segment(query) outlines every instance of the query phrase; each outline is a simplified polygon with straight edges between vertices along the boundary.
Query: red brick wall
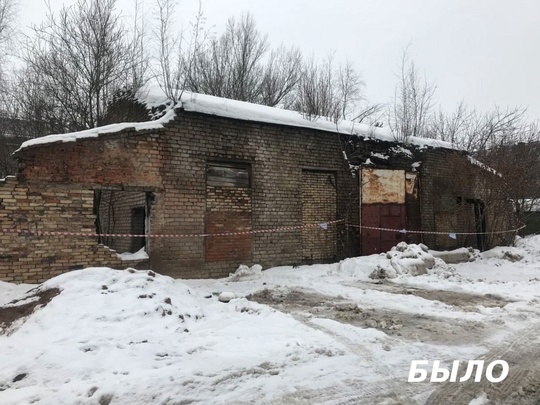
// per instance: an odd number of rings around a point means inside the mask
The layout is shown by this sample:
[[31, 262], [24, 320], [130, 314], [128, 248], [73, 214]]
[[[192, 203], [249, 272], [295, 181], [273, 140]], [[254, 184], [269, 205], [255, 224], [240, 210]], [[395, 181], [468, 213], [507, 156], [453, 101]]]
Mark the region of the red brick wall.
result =
[[[21, 173], [30, 184], [45, 182], [67, 183], [90, 190], [111, 189], [152, 192], [155, 198], [151, 211], [149, 232], [157, 234], [198, 234], [221, 229], [229, 231], [248, 229], [264, 229], [302, 225], [302, 172], [306, 167], [334, 170], [337, 192], [336, 210], [345, 213], [350, 212], [352, 222], [357, 212], [344, 197], [355, 194], [349, 190], [357, 188], [357, 183], [344, 164], [338, 135], [318, 131], [241, 121], [193, 113], [180, 112], [179, 116], [167, 126], [166, 130], [138, 132], [131, 130], [70, 143], [50, 145], [26, 150], [21, 153]], [[204, 238], [160, 238], [148, 240], [147, 249], [151, 258], [151, 265], [155, 270], [178, 277], [214, 277], [226, 275], [242, 263], [249, 264], [259, 263], [265, 267], [300, 263], [304, 260], [302, 230], [249, 235], [248, 236]], [[206, 183], [206, 168], [209, 161], [238, 162], [251, 166], [251, 189], [242, 195], [222, 194], [214, 198]], [[343, 227], [336, 232], [339, 240], [355, 240], [348, 238]], [[350, 254], [343, 243], [338, 243], [338, 255]], [[326, 218], [326, 212], [321, 212], [317, 220], [329, 220], [335, 218]], [[350, 243], [353, 253], [358, 247]]]
[[[206, 233], [210, 234], [243, 232], [252, 230], [251, 189], [246, 187], [219, 187], [207, 185], [206, 194]], [[226, 236], [206, 237], [205, 242], [205, 252], [206, 262], [231, 262], [236, 263], [251, 262], [252, 256], [252, 235], [235, 235], [233, 236]]]
[[27, 182], [74, 183], [95, 187], [101, 185], [122, 187], [127, 186], [159, 187], [161, 183], [160, 171], [163, 166], [159, 149], [160, 139], [160, 133], [164, 130], [136, 131], [132, 128], [115, 134], [104, 134], [97, 138], [88, 138], [74, 142], [48, 144], [27, 149], [20, 153], [22, 160], [19, 165], [19, 169]]
[[[101, 266], [122, 267], [122, 263], [113, 251], [97, 243], [97, 238], [67, 236], [46, 236], [24, 235], [0, 232], [0, 280], [30, 283], [37, 283], [67, 271], [92, 266]], [[92, 213], [93, 201], [93, 191], [63, 185], [47, 184], [30, 186], [19, 182], [13, 177], [0, 181], [0, 228], [7, 229], [70, 232], [95, 232]]]
[[[302, 210], [303, 224], [319, 224], [322, 222], [335, 220], [337, 216], [337, 198], [335, 177], [335, 173], [331, 172], [320, 171], [304, 170], [302, 174]], [[328, 225], [327, 229], [321, 228], [320, 226], [307, 228], [302, 231], [303, 243], [303, 260], [307, 262], [336, 261], [337, 257], [337, 234], [335, 225]]]
[[[358, 178], [351, 175], [349, 165], [344, 163], [340, 135], [307, 129], [243, 121], [179, 111], [177, 117], [162, 130], [137, 132], [130, 130], [65, 144], [56, 144], [25, 150], [21, 153], [20, 175], [27, 181], [27, 187], [53, 191], [48, 198], [55, 199], [55, 185], [84, 191], [90, 196], [95, 189], [151, 192], [155, 196], [151, 210], [149, 232], [156, 234], [199, 234], [221, 230], [266, 229], [302, 225], [305, 221], [303, 208], [307, 193], [306, 180], [302, 173], [309, 171], [333, 172], [335, 184], [335, 206], [327, 202], [313, 205], [310, 214], [314, 221], [326, 220], [333, 211], [352, 224], [358, 224]], [[152, 269], [176, 277], [221, 277], [235, 270], [239, 264], [260, 264], [264, 267], [303, 263], [307, 260], [325, 260], [358, 254], [360, 245], [357, 229], [340, 225], [335, 228], [332, 238], [319, 245], [305, 237], [302, 230], [254, 234], [250, 236], [204, 238], [200, 237], [148, 239], [147, 245]], [[238, 194], [229, 190], [217, 190], [207, 186], [206, 173], [208, 162], [237, 162], [250, 167], [251, 187]], [[422, 228], [435, 229], [432, 177], [441, 161], [445, 159], [446, 152], [429, 158], [424, 166], [420, 183], [422, 210]], [[354, 145], [362, 161], [373, 153], [388, 150], [392, 143], [361, 140]], [[83, 222], [72, 221], [70, 228], [92, 229], [95, 216], [88, 201]], [[94, 240], [83, 245], [74, 245], [71, 250], [87, 257], [90, 264], [97, 245]], [[414, 158], [403, 155], [402, 163], [394, 163], [409, 169]], [[5, 250], [14, 250], [22, 245], [10, 239]], [[53, 203], [43, 199], [38, 205], [44, 204], [46, 214]], [[60, 260], [69, 261], [70, 254], [66, 251]], [[68, 203], [64, 211], [67, 216], [72, 210]], [[329, 196], [326, 189], [322, 190], [321, 199]], [[309, 242], [319, 247], [309, 251]], [[69, 242], [58, 240], [53, 243], [63, 245]], [[51, 216], [51, 227], [57, 216]], [[322, 187], [317, 180], [313, 187]], [[325, 249], [331, 245], [336, 249]]]

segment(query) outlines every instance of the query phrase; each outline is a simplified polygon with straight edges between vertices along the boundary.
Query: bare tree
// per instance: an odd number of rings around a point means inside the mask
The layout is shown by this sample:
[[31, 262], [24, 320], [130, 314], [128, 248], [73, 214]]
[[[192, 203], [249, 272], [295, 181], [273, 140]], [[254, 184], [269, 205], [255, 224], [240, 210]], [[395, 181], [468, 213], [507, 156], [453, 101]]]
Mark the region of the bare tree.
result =
[[157, 41], [158, 51], [157, 59], [159, 68], [154, 74], [160, 87], [167, 97], [175, 103], [179, 100], [186, 86], [190, 72], [192, 71], [196, 56], [200, 51], [201, 47], [205, 41], [206, 33], [204, 30], [204, 24], [205, 20], [201, 1], [199, 1], [199, 9], [194, 23], [192, 23], [190, 38], [186, 38], [182, 30], [176, 31], [174, 27], [175, 23], [175, 9], [176, 4], [174, 0], [157, 0], [155, 15], [156, 24], [154, 36]]
[[63, 7], [57, 17], [49, 10], [45, 23], [33, 27], [34, 37], [26, 46], [24, 58], [28, 69], [35, 77], [39, 76], [39, 85], [47, 95], [50, 108], [55, 111], [55, 115], [64, 115], [67, 119], [58, 119], [66, 124], [65, 130], [78, 130], [99, 125], [104, 116], [108, 104], [116, 90], [125, 87], [131, 87], [141, 83], [141, 58], [136, 52], [137, 46], [131, 42], [127, 30], [121, 22], [116, 10], [116, 0], [78, 0], [76, 4], [70, 7]]
[[420, 75], [413, 61], [409, 60], [407, 50], [405, 50], [402, 56], [400, 73], [398, 82], [395, 89], [394, 100], [390, 107], [389, 116], [389, 125], [394, 137], [397, 141], [406, 142], [412, 137], [419, 137], [426, 136], [428, 124], [434, 101], [435, 85], [427, 83], [426, 79]]
[[341, 112], [341, 107], [336, 103], [337, 97], [336, 74], [334, 69], [332, 56], [329, 56], [321, 65], [317, 64], [313, 57], [304, 64], [300, 81], [296, 93], [295, 101], [289, 107], [295, 110], [303, 113], [306, 118], [311, 119], [316, 119], [319, 117], [327, 117], [337, 121]]
[[364, 83], [349, 61], [344, 65], [335, 66], [332, 56], [328, 56], [320, 65], [312, 58], [304, 64], [299, 82], [294, 97], [287, 107], [302, 112], [307, 119], [317, 119], [321, 117], [327, 117], [334, 121], [347, 120], [362, 122], [379, 114], [383, 110], [383, 105], [367, 105], [363, 93]]
[[198, 49], [188, 73], [186, 88], [195, 92], [272, 106], [281, 105], [294, 89], [299, 79], [302, 56], [298, 49], [281, 47], [271, 50], [266, 36], [257, 29], [255, 21], [251, 14], [245, 14], [238, 21], [234, 18], [229, 19], [224, 33], [217, 37], [210, 40]]
[[21, 142], [17, 135], [17, 129], [18, 123], [15, 119], [16, 115], [16, 106], [13, 102], [11, 89], [12, 85], [11, 79], [6, 69], [10, 59], [9, 55], [15, 41], [16, 33], [16, 23], [18, 8], [18, 4], [16, 0], [0, 0], [0, 178], [15, 173], [15, 163], [11, 155]]
[[269, 106], [277, 106], [283, 104], [286, 98], [292, 94], [300, 79], [301, 72], [300, 67], [302, 63], [302, 54], [297, 48], [286, 49], [283, 45], [277, 49], [271, 51], [269, 58], [263, 70], [263, 75], [258, 86], [259, 89], [257, 97], [252, 101]]
[[16, 21], [18, 9], [18, 5], [17, 0], [0, 0], [0, 64], [4, 65], [11, 45], [13, 45], [13, 40], [16, 29]]
[[452, 113], [448, 114], [441, 110], [428, 119], [424, 134], [430, 138], [439, 139], [453, 144], [460, 149], [468, 151], [478, 156], [490, 151], [499, 146], [515, 144], [519, 142], [531, 142], [531, 135], [536, 132], [530, 128], [535, 127], [527, 122], [526, 109], [521, 107], [501, 108], [497, 106], [486, 112], [481, 112], [476, 109], [469, 107], [462, 101]]
[[478, 155], [482, 155], [486, 152], [501, 145], [512, 144], [522, 141], [528, 141], [530, 136], [529, 125], [526, 121], [526, 109], [518, 107], [504, 109], [497, 107], [483, 114], [473, 113], [473, 124], [466, 135], [458, 140], [458, 146], [469, 151], [473, 151]]
[[130, 70], [126, 72], [126, 76], [124, 80], [128, 89], [135, 92], [144, 86], [148, 80], [148, 72], [150, 64], [150, 58], [146, 49], [147, 43], [146, 21], [143, 8], [144, 0], [134, 0], [134, 9], [133, 22], [131, 32], [131, 39], [128, 44], [129, 59], [133, 62], [129, 64]]
[[468, 133], [474, 126], [473, 124], [476, 118], [476, 111], [473, 109], [469, 109], [467, 105], [462, 101], [452, 113], [448, 114], [441, 109], [430, 118], [427, 132], [425, 132], [425, 136], [430, 138], [437, 139], [457, 145], [459, 143], [463, 142], [463, 140], [469, 137]]
[[[470, 166], [484, 173], [482, 181], [474, 185], [482, 197], [482, 204], [489, 208], [491, 213], [490, 223], [506, 229], [512, 222], [512, 217], [516, 217], [525, 222], [532, 208], [540, 203], [540, 181], [538, 180], [540, 172], [540, 131], [537, 123], [527, 123], [526, 109], [520, 107], [504, 108], [496, 107], [486, 112], [468, 108], [464, 103], [460, 103], [456, 110], [449, 115], [441, 111], [433, 118], [430, 127], [431, 137], [450, 142], [458, 148], [469, 153], [469, 165], [455, 165], [455, 170], [461, 174], [452, 181], [459, 187], [473, 178]], [[496, 242], [492, 234], [489, 239]], [[511, 203], [513, 210], [509, 209]]]
[[257, 29], [253, 16], [249, 14], [243, 16], [237, 24], [234, 17], [229, 19], [225, 32], [221, 39], [230, 56], [229, 65], [229, 79], [228, 83], [232, 98], [245, 101], [256, 99], [258, 88], [258, 83], [263, 74], [263, 69], [260, 62], [267, 51], [269, 47], [267, 35], [262, 35]]

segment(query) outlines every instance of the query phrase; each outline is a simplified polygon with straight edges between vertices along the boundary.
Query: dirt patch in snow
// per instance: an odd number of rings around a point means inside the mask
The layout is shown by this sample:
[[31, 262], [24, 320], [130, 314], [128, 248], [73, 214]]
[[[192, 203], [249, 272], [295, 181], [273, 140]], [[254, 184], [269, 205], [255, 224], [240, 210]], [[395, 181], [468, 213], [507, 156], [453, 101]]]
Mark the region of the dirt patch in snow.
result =
[[469, 312], [477, 312], [479, 305], [486, 307], [502, 307], [513, 301], [510, 301], [492, 294], [478, 295], [457, 292], [438, 290], [428, 290], [394, 284], [382, 281], [378, 283], [370, 283], [360, 282], [352, 284], [346, 284], [349, 286], [386, 292], [396, 294], [405, 294], [414, 295], [428, 300], [437, 301], [457, 307], [461, 310]]
[[[482, 395], [487, 395], [487, 399], [481, 404], [490, 405], [540, 405], [540, 352], [538, 348], [540, 344], [540, 325], [536, 325], [516, 332], [500, 344], [492, 348], [484, 355], [480, 357], [484, 362], [483, 372], [480, 381], [476, 381], [472, 378], [460, 383], [445, 382], [439, 385], [426, 401], [426, 405], [451, 404], [469, 404], [473, 399], [478, 398]], [[509, 365], [509, 372], [507, 377], [502, 381], [495, 383], [489, 381], [485, 376], [485, 370], [490, 363], [497, 360], [505, 360]], [[460, 368], [458, 378], [464, 374], [467, 367], [464, 363]], [[495, 369], [494, 375], [499, 376], [501, 371]]]
[[443, 343], [448, 345], [457, 344], [464, 344], [476, 342], [486, 334], [482, 323], [455, 319], [446, 319], [417, 314], [371, 308], [361, 308], [353, 301], [325, 295], [310, 291], [300, 289], [286, 290], [272, 290], [266, 289], [245, 297], [250, 300], [271, 306], [279, 311], [293, 314], [308, 313], [316, 317], [330, 319], [364, 328], [376, 328], [391, 336], [399, 336], [412, 341]]
[[[31, 290], [28, 295], [23, 298], [12, 301], [5, 306], [0, 307], [0, 334], [5, 333], [11, 326], [15, 322], [32, 314], [37, 307], [44, 307], [56, 296], [60, 294], [60, 290], [56, 288], [50, 288], [52, 289], [40, 290]], [[22, 304], [17, 305], [20, 301]]]

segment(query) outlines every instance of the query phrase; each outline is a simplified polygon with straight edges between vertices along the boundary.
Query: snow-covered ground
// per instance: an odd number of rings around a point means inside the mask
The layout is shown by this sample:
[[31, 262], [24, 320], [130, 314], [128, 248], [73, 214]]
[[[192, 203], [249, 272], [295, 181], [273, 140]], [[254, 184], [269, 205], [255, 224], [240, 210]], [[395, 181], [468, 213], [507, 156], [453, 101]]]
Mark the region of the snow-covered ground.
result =
[[[415, 404], [443, 404], [536, 403], [540, 390], [540, 358], [540, 255], [540, 236], [518, 240], [516, 248], [497, 248], [485, 253], [471, 252], [471, 262], [449, 265], [415, 244], [385, 254], [349, 259], [334, 264], [265, 269], [241, 267], [233, 276], [217, 280], [176, 280], [147, 271], [94, 268], [66, 273], [38, 286], [0, 283], [0, 404]], [[411, 360], [439, 360], [449, 368], [453, 360], [469, 360], [477, 358], [506, 360], [510, 365], [510, 375], [495, 389], [482, 383], [407, 383]], [[370, 274], [393, 278], [371, 279]], [[423, 263], [433, 267], [426, 272]]]

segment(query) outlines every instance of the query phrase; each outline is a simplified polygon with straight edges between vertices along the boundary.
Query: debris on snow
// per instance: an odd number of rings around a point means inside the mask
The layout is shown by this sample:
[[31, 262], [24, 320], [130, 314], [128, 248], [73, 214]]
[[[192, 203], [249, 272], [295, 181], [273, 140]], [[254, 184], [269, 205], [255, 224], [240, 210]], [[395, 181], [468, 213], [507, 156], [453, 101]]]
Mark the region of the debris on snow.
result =
[[435, 259], [431, 254], [425, 251], [425, 245], [409, 244], [401, 242], [386, 253], [386, 257], [390, 259], [390, 263], [394, 270], [399, 274], [407, 274], [415, 276], [415, 275], [426, 274], [428, 269], [431, 269], [435, 264]]
[[520, 248], [510, 247], [497, 247], [481, 253], [481, 257], [484, 259], [497, 258], [510, 261], [511, 262], [517, 262], [523, 260], [525, 256], [524, 250]]
[[249, 267], [245, 265], [240, 265], [237, 270], [233, 273], [229, 273], [229, 280], [235, 282], [240, 281], [251, 280], [256, 279], [261, 277], [262, 267], [258, 264]]
[[218, 299], [220, 302], [227, 303], [229, 302], [236, 297], [235, 293], [231, 292], [221, 292], [218, 297]]
[[369, 277], [373, 279], [392, 279], [397, 277], [398, 275], [396, 271], [391, 267], [384, 267], [380, 265], [377, 265], [376, 269], [371, 273]]
[[407, 149], [402, 146], [395, 146], [390, 148], [390, 151], [395, 154], [398, 155], [400, 154], [405, 155], [409, 157], [412, 157], [413, 155], [411, 151]]
[[[305, 266], [283, 266], [266, 270], [254, 281], [250, 279], [251, 268], [243, 268], [246, 278], [233, 283], [229, 277], [216, 280], [173, 280], [150, 271], [95, 269], [76, 271], [53, 278], [39, 288], [62, 290], [47, 306], [36, 307], [20, 325], [11, 325], [10, 334], [0, 335], [0, 403], [10, 405], [25, 403], [127, 403], [135, 405], [151, 403], [290, 403], [352, 401], [364, 403], [393, 402], [397, 393], [408, 392], [412, 401], [429, 396], [435, 385], [417, 384], [414, 393], [406, 378], [412, 359], [465, 359], [482, 358], [488, 349], [503, 350], [507, 361], [522, 370], [537, 371], [538, 321], [540, 317], [540, 236], [518, 239], [516, 248], [497, 248], [480, 254], [477, 260], [449, 265], [431, 254], [425, 245], [400, 244], [388, 252], [344, 260], [340, 263]], [[14, 294], [10, 283], [0, 283], [0, 300], [5, 292], [20, 300], [7, 307], [36, 302], [33, 292]], [[435, 264], [424, 274], [411, 277], [409, 261], [431, 262]], [[376, 268], [385, 269], [386, 277], [395, 273], [396, 277], [388, 282], [374, 281], [368, 277]], [[235, 296], [231, 304], [224, 305], [207, 291], [225, 291]], [[509, 392], [489, 390], [489, 400], [508, 404]], [[527, 387], [518, 382], [510, 390], [528, 396]], [[460, 403], [468, 403], [483, 392], [477, 390]], [[402, 275], [392, 266], [392, 260], [401, 266]], [[519, 341], [509, 351], [507, 341]], [[516, 253], [524, 259], [511, 262]]]
[[384, 155], [381, 153], [375, 152], [371, 152], [371, 156], [377, 158], [384, 160], [388, 160], [390, 156]]
[[128, 261], [145, 260], [149, 259], [149, 257], [146, 251], [144, 245], [140, 250], [134, 253], [127, 252], [116, 255], [123, 261]]
[[435, 257], [443, 260], [446, 264], [464, 263], [475, 260], [479, 256], [479, 251], [471, 248], [460, 248], [449, 251], [438, 251], [430, 250], [429, 253]]

